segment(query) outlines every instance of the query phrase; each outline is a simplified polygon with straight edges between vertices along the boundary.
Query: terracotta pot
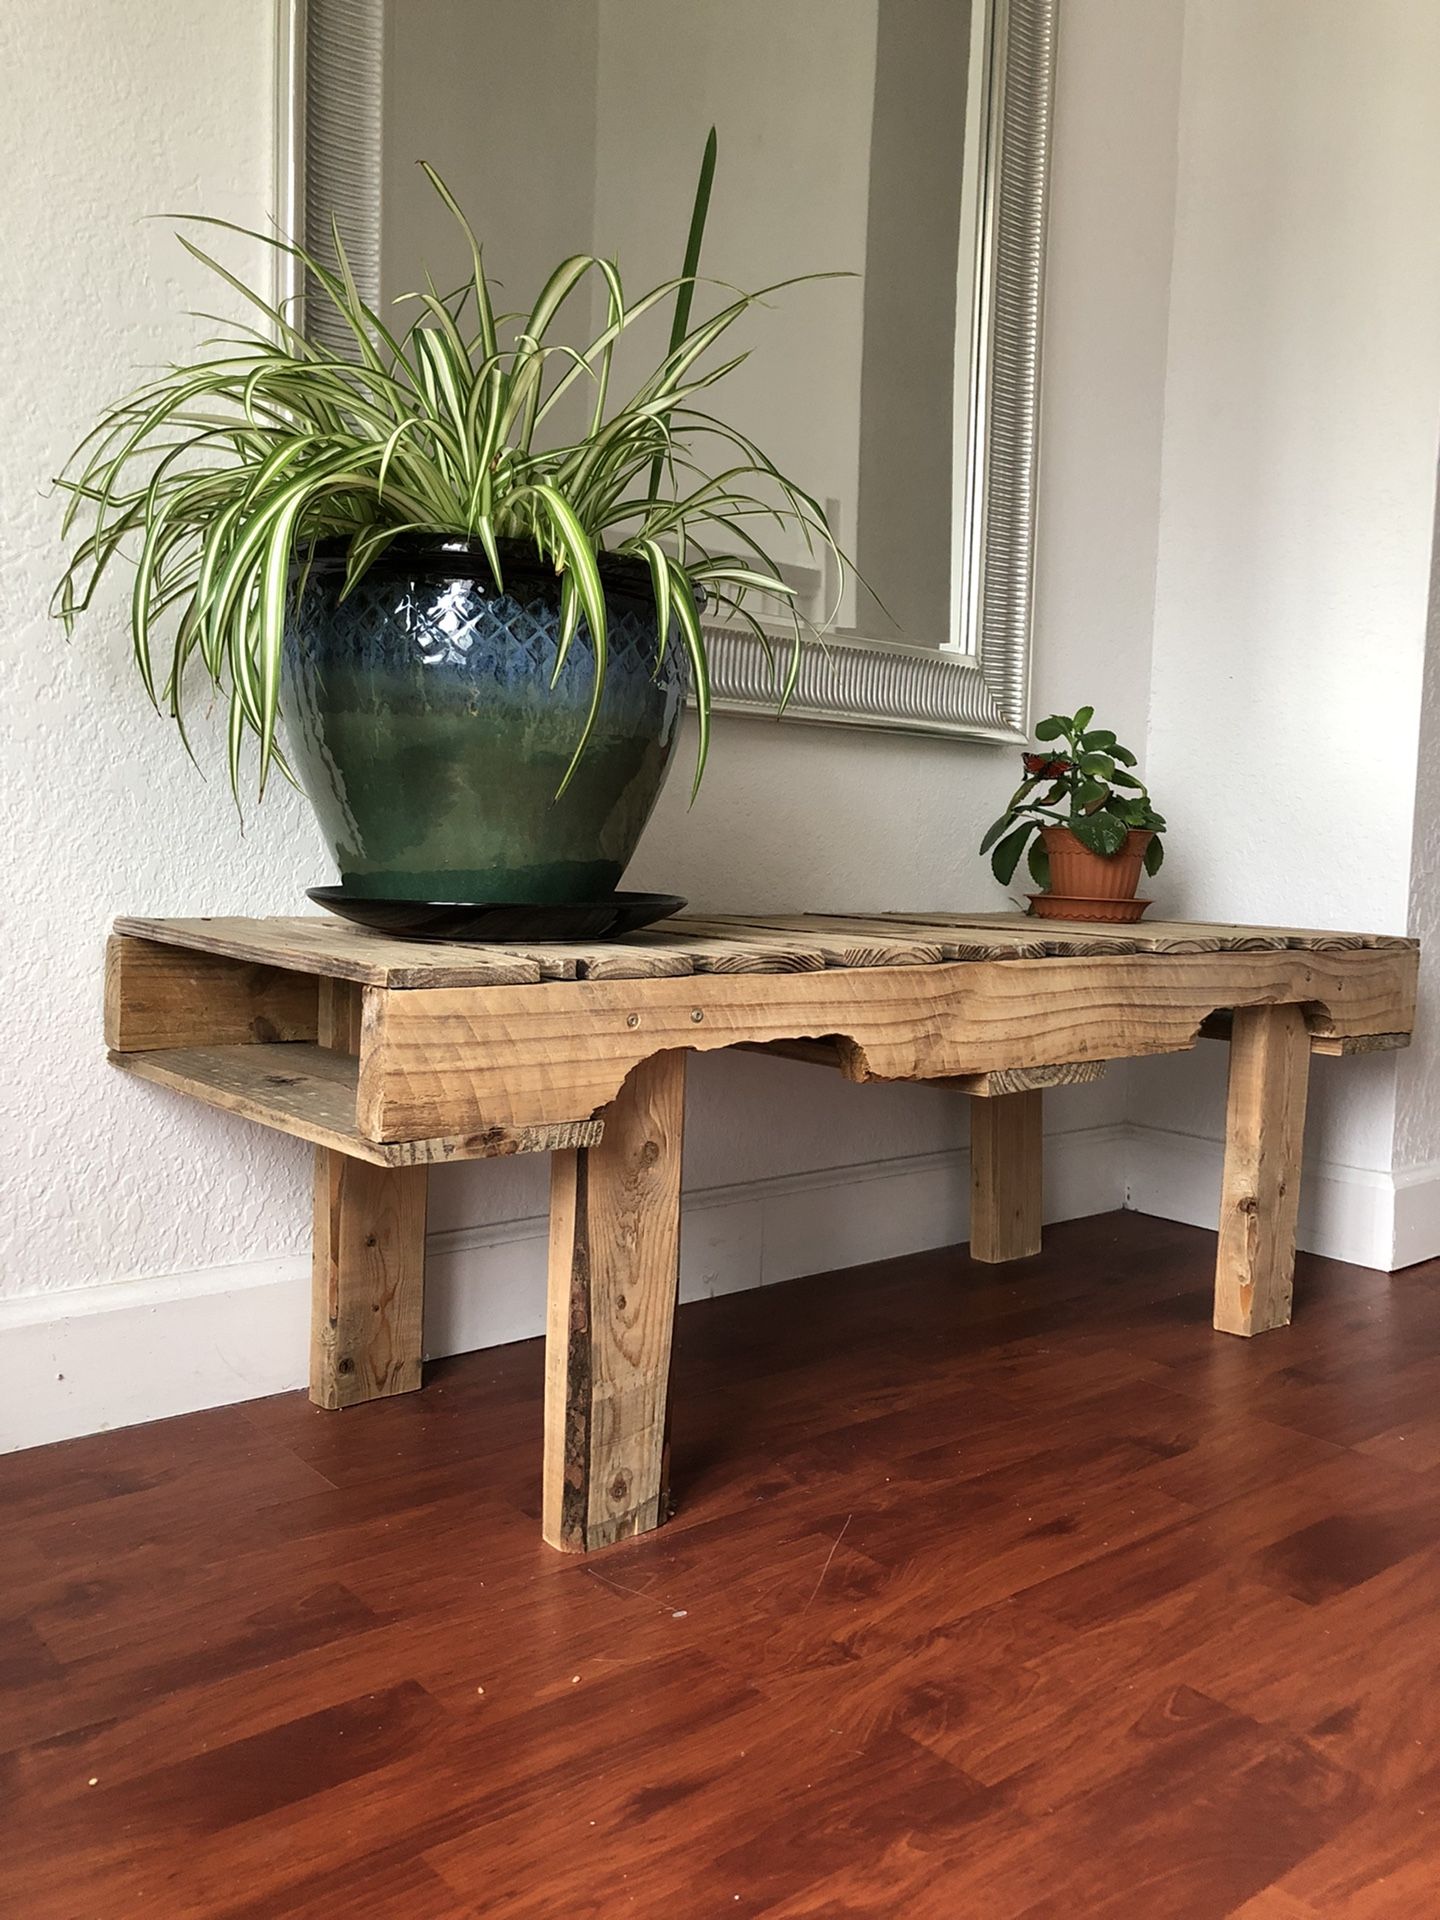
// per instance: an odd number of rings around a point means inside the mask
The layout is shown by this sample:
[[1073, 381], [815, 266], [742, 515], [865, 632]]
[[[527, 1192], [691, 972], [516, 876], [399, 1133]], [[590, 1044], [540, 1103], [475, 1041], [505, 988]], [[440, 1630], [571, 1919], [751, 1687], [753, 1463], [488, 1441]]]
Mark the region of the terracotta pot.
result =
[[1068, 828], [1046, 827], [1040, 832], [1049, 860], [1049, 892], [1074, 899], [1101, 900], [1129, 900], [1137, 893], [1144, 856], [1153, 834], [1147, 830], [1130, 830], [1124, 848], [1112, 857], [1098, 854], [1085, 847]]

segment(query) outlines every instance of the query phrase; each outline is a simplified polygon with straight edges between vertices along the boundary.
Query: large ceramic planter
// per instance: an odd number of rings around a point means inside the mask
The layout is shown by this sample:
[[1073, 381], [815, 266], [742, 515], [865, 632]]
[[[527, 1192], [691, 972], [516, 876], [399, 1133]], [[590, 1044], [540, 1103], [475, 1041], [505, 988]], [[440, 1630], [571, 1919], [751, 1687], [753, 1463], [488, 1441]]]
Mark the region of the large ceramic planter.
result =
[[583, 621], [557, 685], [549, 685], [558, 655], [559, 579], [527, 543], [500, 543], [504, 590], [499, 590], [477, 544], [420, 535], [398, 537], [343, 600], [344, 546], [319, 542], [286, 629], [283, 697], [290, 763], [311, 802], [348, 890], [373, 897], [427, 901], [545, 903], [601, 899], [614, 890], [655, 803], [669, 766], [687, 685], [684, 651], [673, 632], [662, 659], [647, 566], [622, 557], [601, 559], [608, 618], [607, 676], [597, 726], [566, 794], [555, 798], [584, 725], [595, 673], [593, 645]]

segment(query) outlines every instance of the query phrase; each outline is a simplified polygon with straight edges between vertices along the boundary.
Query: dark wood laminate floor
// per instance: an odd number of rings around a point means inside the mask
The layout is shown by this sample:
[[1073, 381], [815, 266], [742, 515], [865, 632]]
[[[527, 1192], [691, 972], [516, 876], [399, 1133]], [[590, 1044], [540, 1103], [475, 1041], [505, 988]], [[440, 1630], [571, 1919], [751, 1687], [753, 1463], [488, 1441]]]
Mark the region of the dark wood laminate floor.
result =
[[1129, 1214], [1053, 1228], [1042, 1257], [998, 1271], [940, 1252], [683, 1309], [676, 1372], [674, 1523], [586, 1562], [551, 1554], [537, 1537], [541, 1349], [535, 1342], [435, 1366], [423, 1395], [328, 1416], [294, 1395], [66, 1444], [0, 1461], [0, 1911], [14, 1919], [579, 1920], [584, 1916], [1031, 1920], [1057, 1915], [1143, 1920], [1428, 1920], [1440, 1907], [1440, 1270], [1386, 1276], [1302, 1258], [1297, 1324], [1248, 1344], [1208, 1330], [1211, 1236]]

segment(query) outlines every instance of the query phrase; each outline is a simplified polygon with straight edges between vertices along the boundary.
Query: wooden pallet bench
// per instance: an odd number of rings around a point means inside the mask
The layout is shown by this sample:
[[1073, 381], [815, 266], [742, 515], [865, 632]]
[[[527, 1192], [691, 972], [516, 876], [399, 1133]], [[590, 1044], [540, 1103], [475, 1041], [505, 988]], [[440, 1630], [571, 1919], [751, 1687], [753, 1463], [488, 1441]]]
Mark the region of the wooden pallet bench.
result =
[[111, 1060], [127, 1072], [315, 1144], [316, 1162], [311, 1398], [334, 1409], [420, 1386], [427, 1166], [530, 1151], [553, 1155], [543, 1526], [552, 1545], [583, 1551], [656, 1526], [666, 1512], [666, 1389], [678, 1267], [685, 1061], [692, 1052], [738, 1047], [800, 1058], [854, 1080], [939, 1082], [971, 1098], [972, 1258], [995, 1263], [1036, 1253], [1041, 1232], [1041, 1106], [1044, 1088], [1097, 1078], [1108, 1061], [1187, 1050], [1205, 1033], [1229, 1040], [1230, 1071], [1214, 1326], [1247, 1336], [1288, 1322], [1309, 1056], [1405, 1045], [1414, 1021], [1417, 945], [1392, 936], [1158, 922], [1113, 931], [995, 914], [692, 916], [615, 942], [459, 946], [389, 938], [328, 918], [120, 919], [108, 947], [105, 1024]]

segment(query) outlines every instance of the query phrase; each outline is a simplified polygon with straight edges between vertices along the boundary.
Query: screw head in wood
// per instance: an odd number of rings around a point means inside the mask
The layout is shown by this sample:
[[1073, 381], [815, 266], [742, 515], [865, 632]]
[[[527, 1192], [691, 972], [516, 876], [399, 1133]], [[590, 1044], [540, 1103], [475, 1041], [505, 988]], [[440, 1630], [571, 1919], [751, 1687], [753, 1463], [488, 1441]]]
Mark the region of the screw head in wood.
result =
[[703, 1021], [704, 1015], [702, 1009], [692, 1009], [691, 1016], [692, 1022], [699, 1023]]

